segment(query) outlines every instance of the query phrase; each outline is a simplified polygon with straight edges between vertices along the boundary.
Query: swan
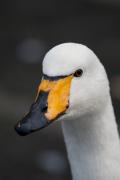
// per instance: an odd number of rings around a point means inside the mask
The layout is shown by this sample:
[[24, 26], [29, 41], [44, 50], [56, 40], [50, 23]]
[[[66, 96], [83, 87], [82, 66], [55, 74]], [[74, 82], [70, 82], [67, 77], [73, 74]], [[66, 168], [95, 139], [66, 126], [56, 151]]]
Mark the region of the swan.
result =
[[66, 146], [72, 174], [73, 180], [120, 180], [120, 144], [117, 126], [111, 100], [109, 84], [106, 72], [103, 65], [93, 51], [84, 45], [76, 43], [64, 43], [54, 47], [45, 55], [42, 66], [43, 68], [43, 76], [39, 86], [36, 98], [30, 109], [30, 112], [20, 121], [16, 124], [15, 129], [19, 134], [24, 136], [47, 126], [56, 120], [61, 121]]

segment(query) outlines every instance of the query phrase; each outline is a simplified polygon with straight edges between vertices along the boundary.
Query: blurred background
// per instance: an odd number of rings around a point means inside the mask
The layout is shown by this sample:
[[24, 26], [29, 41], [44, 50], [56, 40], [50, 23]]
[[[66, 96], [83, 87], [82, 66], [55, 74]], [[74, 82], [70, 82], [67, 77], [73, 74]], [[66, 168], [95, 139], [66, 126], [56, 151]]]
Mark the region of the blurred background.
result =
[[40, 81], [42, 72], [41, 65], [42, 60], [45, 54], [49, 49], [57, 44], [65, 42], [73, 42], [82, 43], [94, 50], [105, 66], [107, 71], [111, 86], [111, 92], [118, 124], [120, 123], [120, 0], [65, 0], [16, 0], [4, 1], [4, 2], [0, 8], [0, 44], [1, 48], [0, 55], [0, 180], [7, 180], [12, 179], [23, 180], [27, 179], [32, 180], [50, 180], [71, 180], [71, 175], [68, 162], [63, 138], [60, 123], [57, 122], [45, 129], [23, 138], [17, 135], [14, 130], [14, 124], [24, 116], [28, 110], [36, 95], [36, 90]]

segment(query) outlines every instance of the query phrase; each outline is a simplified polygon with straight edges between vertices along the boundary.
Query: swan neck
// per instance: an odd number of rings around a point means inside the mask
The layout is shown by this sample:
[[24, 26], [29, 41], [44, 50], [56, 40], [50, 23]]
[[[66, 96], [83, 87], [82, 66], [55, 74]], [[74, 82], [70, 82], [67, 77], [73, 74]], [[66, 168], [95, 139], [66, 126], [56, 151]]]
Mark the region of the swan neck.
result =
[[73, 178], [73, 180], [114, 180], [112, 179], [117, 180], [120, 178], [120, 145], [117, 127], [114, 114], [112, 105], [110, 100], [109, 104], [106, 107], [101, 113], [91, 115], [79, 118], [80, 119], [65, 120], [62, 122], [62, 126], [66, 145], [67, 146], [68, 158], [70, 162], [71, 169]]

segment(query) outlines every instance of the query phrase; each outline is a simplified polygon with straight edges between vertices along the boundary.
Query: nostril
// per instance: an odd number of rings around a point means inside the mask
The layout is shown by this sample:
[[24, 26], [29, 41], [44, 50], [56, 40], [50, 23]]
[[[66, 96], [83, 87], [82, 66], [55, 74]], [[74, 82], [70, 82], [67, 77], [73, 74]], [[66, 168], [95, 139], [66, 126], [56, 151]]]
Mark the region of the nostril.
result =
[[47, 106], [43, 107], [42, 111], [43, 113], [47, 112], [48, 106], [46, 105]]

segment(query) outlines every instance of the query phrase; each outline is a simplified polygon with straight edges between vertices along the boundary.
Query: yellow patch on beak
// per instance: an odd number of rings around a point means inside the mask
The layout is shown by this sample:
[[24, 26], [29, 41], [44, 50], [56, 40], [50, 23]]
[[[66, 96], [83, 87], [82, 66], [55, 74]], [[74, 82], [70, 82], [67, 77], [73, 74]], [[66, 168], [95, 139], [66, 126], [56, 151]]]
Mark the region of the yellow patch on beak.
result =
[[47, 113], [46, 111], [45, 115], [48, 120], [52, 120], [56, 118], [59, 114], [63, 113], [67, 108], [69, 101], [70, 86], [71, 82], [73, 76], [71, 75], [62, 79], [51, 81], [43, 79], [40, 84], [38, 90], [38, 94], [40, 91], [44, 91], [49, 93], [48, 95], [47, 104], [48, 108], [47, 109]]

